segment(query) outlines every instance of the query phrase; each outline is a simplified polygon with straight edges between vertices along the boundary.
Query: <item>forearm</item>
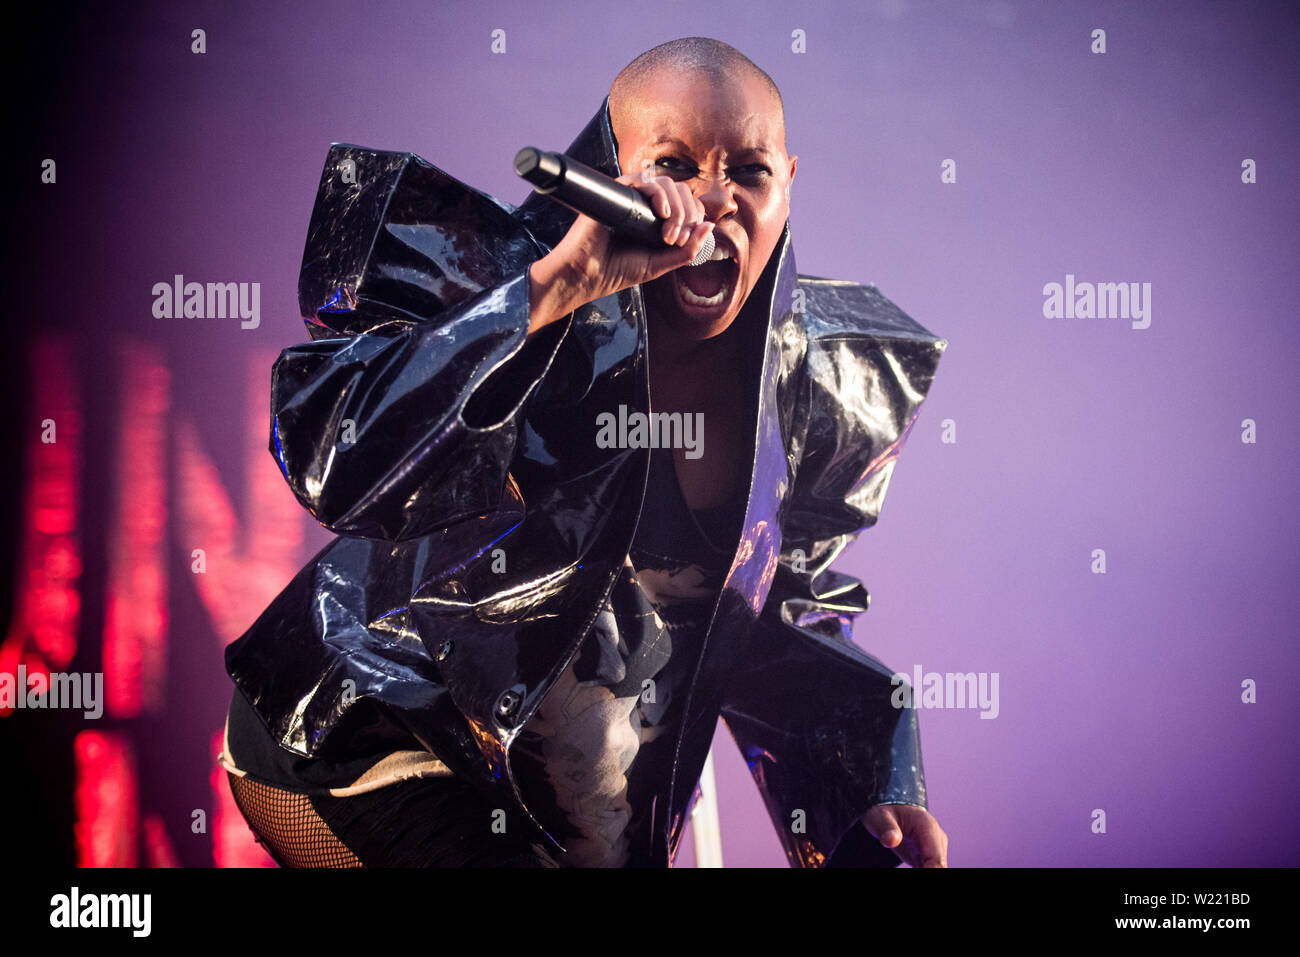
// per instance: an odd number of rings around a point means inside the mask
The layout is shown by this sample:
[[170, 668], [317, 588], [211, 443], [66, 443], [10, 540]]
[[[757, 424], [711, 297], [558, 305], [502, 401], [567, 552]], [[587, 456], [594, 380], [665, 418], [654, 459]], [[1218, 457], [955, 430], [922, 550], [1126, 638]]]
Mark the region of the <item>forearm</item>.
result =
[[542, 328], [566, 316], [587, 300], [582, 298], [578, 291], [578, 286], [564, 265], [557, 263], [553, 255], [549, 254], [529, 265], [529, 311], [528, 336], [532, 335]]

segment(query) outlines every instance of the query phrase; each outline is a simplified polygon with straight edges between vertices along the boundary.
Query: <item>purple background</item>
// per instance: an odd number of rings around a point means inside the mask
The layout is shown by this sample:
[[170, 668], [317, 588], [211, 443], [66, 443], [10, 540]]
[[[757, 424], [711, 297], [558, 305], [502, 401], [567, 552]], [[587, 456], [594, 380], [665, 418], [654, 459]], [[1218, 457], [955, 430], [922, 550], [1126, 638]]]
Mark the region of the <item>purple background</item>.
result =
[[[229, 383], [239, 362], [306, 340], [296, 302], [296, 279], [316, 185], [330, 141], [413, 151], [477, 187], [516, 204], [526, 195], [509, 162], [522, 144], [562, 150], [597, 109], [616, 71], [639, 52], [675, 36], [706, 34], [734, 44], [773, 76], [786, 99], [789, 149], [800, 157], [792, 194], [794, 248], [800, 272], [871, 283], [950, 346], [896, 471], [882, 516], [841, 561], [873, 594], [855, 639], [897, 671], [999, 672], [1000, 716], [983, 721], [976, 710], [922, 711], [920, 718], [931, 809], [950, 836], [952, 865], [1294, 865], [1300, 862], [1296, 822], [1297, 600], [1295, 423], [1298, 101], [1295, 15], [1288, 4], [741, 3], [501, 3], [140, 4], [67, 16], [41, 35], [11, 39], [54, 58], [28, 61], [29, 135], [12, 144], [26, 185], [46, 155], [59, 158], [57, 188], [22, 187], [18, 198], [29, 328], [61, 324], [83, 331], [88, 395], [108, 402], [117, 384], [89, 357], [120, 332], [162, 343], [173, 369], [173, 411], [192, 420], [230, 488], [239, 488], [245, 452], [267, 440], [243, 428], [243, 392]], [[172, 607], [172, 655], [194, 657], [167, 717], [194, 745], [174, 787], [205, 787], [207, 734], [221, 723], [230, 687], [197, 601]], [[784, 865], [785, 859], [743, 762], [721, 724], [716, 744], [726, 865]], [[151, 288], [173, 276], [262, 283], [262, 325], [153, 318]], [[1044, 319], [1042, 287], [1070, 272], [1080, 281], [1151, 282], [1152, 322]], [[189, 53], [192, 28], [207, 30], [207, 54]], [[1258, 681], [1258, 704], [1240, 702], [1242, 679]], [[1244, 157], [1258, 162], [1258, 184], [1241, 184]], [[1257, 420], [1258, 444], [1241, 443], [1241, 421]], [[1093, 28], [1107, 30], [1107, 53], [1089, 52]], [[1106, 549], [1107, 574], [1090, 572], [1092, 549]], [[1107, 811], [1107, 834], [1090, 832], [1092, 809]], [[807, 53], [791, 53], [791, 30], [807, 31]], [[957, 161], [957, 183], [940, 183], [943, 159]], [[506, 30], [507, 53], [490, 52], [494, 28]], [[313, 525], [302, 558], [329, 539]], [[940, 441], [943, 420], [956, 422], [956, 444]]]

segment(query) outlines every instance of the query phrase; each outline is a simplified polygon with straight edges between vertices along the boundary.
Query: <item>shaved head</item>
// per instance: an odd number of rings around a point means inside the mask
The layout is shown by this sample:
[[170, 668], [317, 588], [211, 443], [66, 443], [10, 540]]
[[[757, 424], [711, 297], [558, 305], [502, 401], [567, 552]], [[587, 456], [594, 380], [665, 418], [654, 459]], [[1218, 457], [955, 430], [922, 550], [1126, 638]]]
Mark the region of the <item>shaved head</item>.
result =
[[741, 78], [754, 78], [770, 93], [779, 114], [784, 146], [784, 118], [783, 101], [778, 87], [771, 77], [737, 49], [721, 41], [705, 37], [685, 37], [663, 43], [641, 54], [621, 70], [612, 83], [609, 94], [609, 111], [616, 138], [620, 128], [625, 126], [629, 115], [655, 77], [666, 71], [673, 74], [694, 73], [717, 85], [732, 83]]

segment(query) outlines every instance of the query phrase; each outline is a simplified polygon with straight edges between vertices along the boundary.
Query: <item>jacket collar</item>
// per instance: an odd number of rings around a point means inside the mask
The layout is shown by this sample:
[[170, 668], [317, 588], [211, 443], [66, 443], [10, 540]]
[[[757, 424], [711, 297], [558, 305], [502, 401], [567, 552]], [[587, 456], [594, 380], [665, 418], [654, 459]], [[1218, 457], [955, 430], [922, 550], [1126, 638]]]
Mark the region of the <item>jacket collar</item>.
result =
[[[622, 172], [619, 166], [617, 145], [609, 118], [607, 96], [597, 112], [564, 152], [569, 156], [609, 176], [617, 178]], [[555, 248], [574, 221], [577, 215], [562, 205], [534, 192], [518, 208], [517, 214], [535, 236], [549, 248]]]

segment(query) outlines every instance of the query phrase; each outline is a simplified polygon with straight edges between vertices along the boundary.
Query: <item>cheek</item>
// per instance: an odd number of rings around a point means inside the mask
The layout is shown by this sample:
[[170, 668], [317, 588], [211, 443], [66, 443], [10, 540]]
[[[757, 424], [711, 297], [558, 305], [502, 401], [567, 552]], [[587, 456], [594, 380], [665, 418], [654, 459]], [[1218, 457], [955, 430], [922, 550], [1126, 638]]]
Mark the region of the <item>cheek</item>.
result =
[[766, 192], [750, 206], [748, 220], [751, 245], [768, 244], [770, 248], [781, 233], [788, 217], [788, 207], [781, 191], [774, 187]]
[[755, 229], [749, 233], [750, 245], [746, 272], [752, 287], [765, 268], [771, 255], [775, 248], [784, 228], [786, 218], [776, 215], [757, 224]]
[[748, 243], [747, 261], [744, 280], [746, 289], [752, 290], [762, 273], [783, 231], [789, 210], [784, 201], [783, 188], [773, 184], [770, 188], [750, 191], [740, 205]]

